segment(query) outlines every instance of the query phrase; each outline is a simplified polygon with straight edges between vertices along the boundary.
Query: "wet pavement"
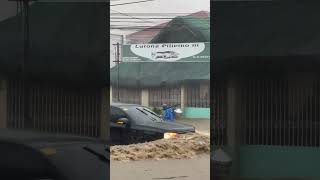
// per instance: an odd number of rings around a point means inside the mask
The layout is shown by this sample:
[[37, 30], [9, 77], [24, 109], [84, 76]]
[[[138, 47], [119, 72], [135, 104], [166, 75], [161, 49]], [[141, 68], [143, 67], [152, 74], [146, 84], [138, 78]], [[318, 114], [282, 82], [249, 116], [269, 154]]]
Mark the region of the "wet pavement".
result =
[[143, 180], [163, 180], [167, 179], [178, 180], [210, 180], [210, 164], [209, 155], [203, 155], [193, 159], [173, 160], [161, 160], [157, 161], [153, 160], [141, 161], [127, 162], [111, 161], [111, 180], [136, 180], [134, 179]]

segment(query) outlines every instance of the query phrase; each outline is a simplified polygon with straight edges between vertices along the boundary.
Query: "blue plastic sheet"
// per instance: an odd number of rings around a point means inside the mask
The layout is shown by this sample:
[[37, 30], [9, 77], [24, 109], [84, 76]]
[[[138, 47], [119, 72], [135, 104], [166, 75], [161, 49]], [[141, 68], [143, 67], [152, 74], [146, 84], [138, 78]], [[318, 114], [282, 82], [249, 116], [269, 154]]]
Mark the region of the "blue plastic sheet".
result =
[[166, 121], [174, 121], [175, 119], [175, 113], [173, 108], [169, 108], [165, 110], [164, 113], [164, 117]]

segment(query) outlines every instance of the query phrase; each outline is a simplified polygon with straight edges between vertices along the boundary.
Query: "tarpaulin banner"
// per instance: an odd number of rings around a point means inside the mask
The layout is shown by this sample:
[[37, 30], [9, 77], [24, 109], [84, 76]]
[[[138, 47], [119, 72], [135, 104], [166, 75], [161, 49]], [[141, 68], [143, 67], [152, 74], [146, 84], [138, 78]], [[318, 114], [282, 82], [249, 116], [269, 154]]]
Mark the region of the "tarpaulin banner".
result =
[[143, 61], [170, 62], [179, 61], [179, 62], [183, 61], [206, 62], [210, 61], [210, 42], [198, 42], [196, 43], [175, 43], [153, 44], [139, 44], [123, 45], [122, 54], [123, 52], [123, 57], [122, 61], [126, 62], [131, 61], [137, 61], [135, 62]]

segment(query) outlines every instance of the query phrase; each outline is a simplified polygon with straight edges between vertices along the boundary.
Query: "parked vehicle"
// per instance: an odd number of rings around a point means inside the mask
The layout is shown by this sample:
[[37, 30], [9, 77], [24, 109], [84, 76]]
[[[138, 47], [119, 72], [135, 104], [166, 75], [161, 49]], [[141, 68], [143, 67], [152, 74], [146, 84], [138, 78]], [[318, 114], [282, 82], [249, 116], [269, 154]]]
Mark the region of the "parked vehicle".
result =
[[75, 136], [38, 133], [27, 131], [2, 129], [0, 132], [0, 179], [46, 180], [85, 180], [89, 179], [100, 180], [105, 180], [109, 179], [109, 169], [110, 165], [109, 156], [110, 151], [106, 144], [95, 139]]
[[161, 139], [170, 135], [180, 134], [192, 132], [195, 132], [195, 128], [192, 126], [180, 123], [174, 122], [170, 122], [166, 121], [159, 115], [154, 112], [148, 108], [140, 105], [115, 103], [116, 104], [111, 104], [111, 123], [110, 127], [111, 143], [114, 144], [126, 144], [137, 143]]

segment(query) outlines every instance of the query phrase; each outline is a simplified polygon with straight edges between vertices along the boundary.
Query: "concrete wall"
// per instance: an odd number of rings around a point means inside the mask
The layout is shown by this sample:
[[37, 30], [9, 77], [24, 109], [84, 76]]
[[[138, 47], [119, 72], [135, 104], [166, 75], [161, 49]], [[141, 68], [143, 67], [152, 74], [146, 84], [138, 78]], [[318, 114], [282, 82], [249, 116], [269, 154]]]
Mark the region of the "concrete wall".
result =
[[187, 118], [195, 118], [199, 119], [197, 118], [204, 119], [210, 119], [210, 108], [199, 108], [187, 107], [183, 109], [184, 113], [184, 117]]

